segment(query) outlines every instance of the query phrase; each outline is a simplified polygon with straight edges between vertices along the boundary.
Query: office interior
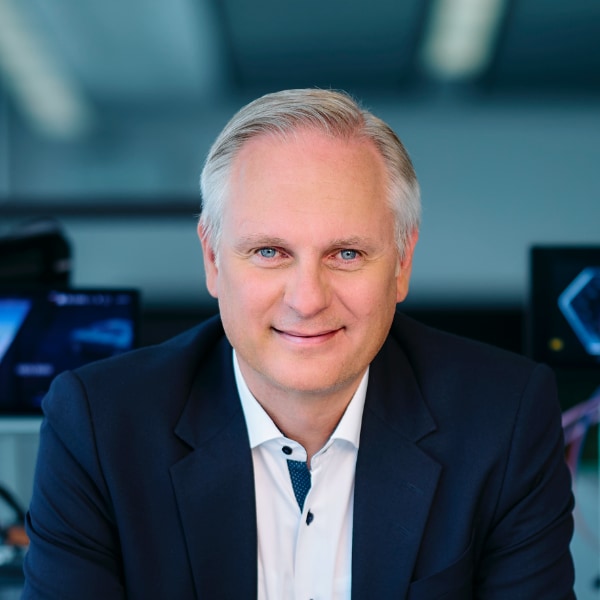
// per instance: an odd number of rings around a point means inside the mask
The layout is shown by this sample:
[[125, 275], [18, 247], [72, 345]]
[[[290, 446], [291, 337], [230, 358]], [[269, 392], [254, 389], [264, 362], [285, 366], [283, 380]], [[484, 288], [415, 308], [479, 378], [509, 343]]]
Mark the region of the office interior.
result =
[[[424, 220], [415, 256], [409, 297], [400, 309], [434, 326], [525, 354], [532, 353], [532, 326], [544, 311], [544, 292], [534, 294], [533, 249], [587, 249], [597, 258], [600, 245], [600, 5], [584, 0], [371, 0], [240, 3], [232, 0], [180, 0], [151, 4], [136, 0], [117, 3], [4, 0], [0, 4], [0, 278], [2, 241], [50, 228], [64, 236], [69, 248], [68, 285], [75, 290], [137, 289], [140, 298], [139, 345], [158, 343], [217, 312], [215, 301], [205, 291], [201, 249], [194, 229], [200, 209], [198, 176], [209, 145], [232, 114], [246, 102], [263, 93], [290, 87], [344, 88], [393, 127], [407, 147], [421, 183]], [[600, 598], [597, 391], [600, 387], [600, 368], [596, 359], [561, 361], [561, 349], [556, 346], [541, 358], [555, 367], [563, 411], [585, 405], [570, 456], [574, 468], [576, 589], [579, 599]], [[41, 416], [0, 413], [0, 482], [25, 508], [30, 495]], [[2, 591], [0, 578], [0, 599], [18, 593], [18, 580]], [[10, 511], [0, 507], [0, 527], [11, 520]]]

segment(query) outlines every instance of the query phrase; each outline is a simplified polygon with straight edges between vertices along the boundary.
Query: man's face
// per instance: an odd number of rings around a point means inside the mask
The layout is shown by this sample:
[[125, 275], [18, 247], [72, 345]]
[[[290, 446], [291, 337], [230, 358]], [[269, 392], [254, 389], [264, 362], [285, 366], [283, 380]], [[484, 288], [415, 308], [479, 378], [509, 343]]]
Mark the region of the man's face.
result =
[[385, 201], [387, 177], [381, 157], [369, 142], [331, 140], [320, 133], [302, 130], [288, 142], [266, 135], [249, 141], [234, 161], [224, 215], [218, 262], [199, 229], [203, 247], [208, 291], [217, 298], [225, 331], [238, 356], [240, 367], [249, 387], [259, 401], [268, 394], [315, 394], [319, 396], [348, 392], [348, 400], [389, 332], [396, 303], [406, 298], [415, 236], [402, 264], [395, 244], [393, 216]]

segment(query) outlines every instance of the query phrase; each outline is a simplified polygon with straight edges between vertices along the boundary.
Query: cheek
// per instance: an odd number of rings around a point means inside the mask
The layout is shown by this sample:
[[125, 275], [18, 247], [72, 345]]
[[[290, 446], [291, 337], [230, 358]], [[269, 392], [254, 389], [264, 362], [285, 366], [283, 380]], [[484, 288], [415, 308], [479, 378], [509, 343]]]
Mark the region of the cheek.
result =
[[251, 315], [255, 318], [260, 318], [268, 306], [273, 304], [277, 295], [277, 287], [271, 279], [263, 277], [259, 278], [247, 272], [241, 273], [222, 272], [218, 285], [220, 301], [228, 306], [229, 311], [237, 311], [237, 318], [242, 319], [241, 314]]
[[381, 314], [390, 310], [394, 310], [396, 302], [396, 280], [392, 277], [372, 277], [354, 282], [350, 285], [345, 286], [338, 294], [343, 303], [356, 314], [367, 316]]

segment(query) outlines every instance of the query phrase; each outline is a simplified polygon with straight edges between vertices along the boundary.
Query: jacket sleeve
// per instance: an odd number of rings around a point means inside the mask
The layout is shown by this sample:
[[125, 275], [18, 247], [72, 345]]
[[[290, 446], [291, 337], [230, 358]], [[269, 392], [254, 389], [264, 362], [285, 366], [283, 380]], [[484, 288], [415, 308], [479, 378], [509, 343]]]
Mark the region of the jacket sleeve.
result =
[[41, 428], [39, 449], [32, 498], [26, 522], [30, 545], [24, 564], [25, 584], [22, 599], [77, 600], [84, 598], [92, 600], [125, 598], [119, 543], [106, 484], [102, 472], [96, 449], [95, 433], [85, 392], [78, 378], [73, 373], [65, 373], [56, 379], [43, 403], [45, 418]]
[[564, 445], [559, 408], [553, 374], [546, 366], [539, 365], [534, 370], [521, 399], [520, 407], [515, 420], [500, 493], [491, 530], [488, 534], [485, 548], [476, 577], [477, 597], [487, 599], [529, 599], [538, 598], [564, 600], [573, 599], [574, 570], [569, 546], [573, 531], [572, 509], [573, 503], [570, 474], [564, 459]]

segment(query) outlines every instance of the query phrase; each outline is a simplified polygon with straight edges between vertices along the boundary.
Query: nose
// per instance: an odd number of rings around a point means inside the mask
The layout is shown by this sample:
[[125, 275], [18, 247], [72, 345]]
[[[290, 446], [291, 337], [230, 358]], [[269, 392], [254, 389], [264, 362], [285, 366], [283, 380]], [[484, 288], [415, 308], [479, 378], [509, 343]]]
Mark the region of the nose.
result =
[[287, 305], [295, 311], [298, 315], [306, 318], [316, 315], [329, 305], [331, 297], [331, 292], [325, 267], [319, 264], [307, 264], [297, 263], [290, 273], [286, 286], [284, 299]]

